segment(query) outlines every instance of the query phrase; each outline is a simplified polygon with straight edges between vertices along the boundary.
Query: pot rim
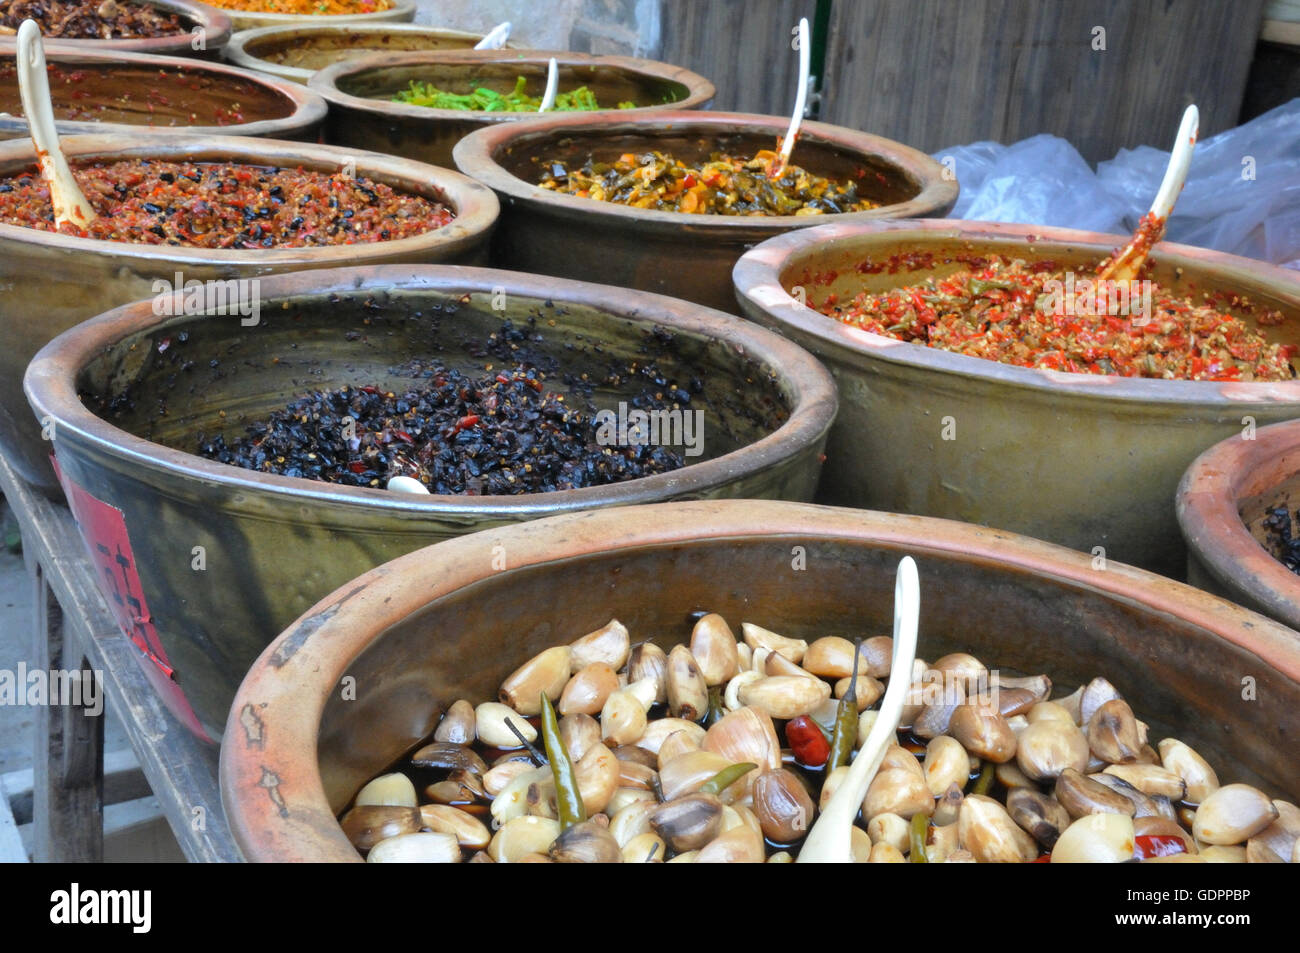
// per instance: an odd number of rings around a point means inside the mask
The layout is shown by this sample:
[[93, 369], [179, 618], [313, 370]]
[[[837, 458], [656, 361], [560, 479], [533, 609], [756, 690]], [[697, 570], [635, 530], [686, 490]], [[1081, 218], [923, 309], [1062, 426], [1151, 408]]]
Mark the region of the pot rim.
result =
[[[1104, 401], [1122, 401], [1152, 404], [1198, 404], [1224, 407], [1300, 402], [1300, 379], [1275, 383], [1163, 380], [1087, 374], [1021, 367], [904, 342], [846, 325], [802, 305], [786, 291], [779, 278], [794, 257], [820, 245], [851, 244], [862, 238], [878, 238], [881, 244], [947, 239], [954, 244], [969, 240], [996, 240], [1014, 244], [1063, 244], [1097, 249], [1099, 258], [1128, 243], [1130, 237], [1045, 226], [950, 219], [923, 219], [828, 224], [773, 237], [742, 255], [733, 270], [733, 285], [747, 317], [761, 313], [782, 328], [815, 342], [815, 352], [830, 359], [877, 362], [930, 371], [975, 382]], [[1300, 318], [1300, 274], [1268, 263], [1193, 246], [1162, 241], [1151, 254], [1152, 260], [1200, 270], [1213, 269], [1247, 285], [1273, 284]]]
[[[37, 244], [69, 254], [94, 254], [145, 262], [166, 262], [178, 265], [263, 265], [269, 269], [332, 262], [342, 264], [370, 258], [417, 254], [432, 247], [447, 249], [468, 248], [495, 225], [501, 206], [491, 190], [454, 171], [408, 159], [348, 148], [285, 140], [236, 136], [207, 137], [182, 133], [146, 137], [113, 133], [62, 137], [63, 150], [70, 158], [115, 159], [157, 158], [194, 161], [228, 161], [259, 165], [294, 165], [318, 170], [341, 167], [351, 160], [358, 174], [402, 183], [401, 190], [440, 197], [457, 212], [450, 224], [421, 234], [385, 242], [275, 249], [214, 249], [121, 242], [80, 237], [0, 223], [0, 243]], [[37, 163], [31, 139], [16, 139], [0, 143], [0, 176]]]
[[[1239, 647], [1294, 681], [1300, 681], [1300, 644], [1291, 630], [1239, 606], [1161, 576], [1113, 561], [1104, 573], [1094, 570], [1089, 555], [1023, 536], [950, 520], [782, 502], [718, 500], [678, 503], [566, 515], [460, 537], [395, 559], [361, 576], [319, 601], [267, 647], [241, 683], [229, 716], [220, 761], [220, 783], [227, 820], [248, 860], [360, 861], [330, 811], [320, 776], [317, 743], [323, 706], [352, 662], [387, 630], [421, 608], [495, 574], [486, 570], [495, 546], [505, 545], [511, 556], [511, 572], [603, 554], [607, 556], [704, 540], [716, 544], [739, 538], [842, 540], [880, 546], [924, 559], [928, 554], [969, 563], [1001, 566], [1010, 574], [1043, 576], [1067, 588], [1101, 595], [1150, 615], [1174, 615], [1204, 630], [1205, 636]], [[268, 775], [278, 779], [277, 794], [250, 795]]]
[[[86, 39], [64, 38], [47, 40], [47, 45], [57, 42], [81, 50], [115, 51], [166, 54], [192, 48], [193, 28], [203, 29], [204, 51], [216, 51], [227, 42], [233, 31], [233, 23], [227, 12], [196, 0], [134, 0], [178, 14], [182, 20], [188, 20], [191, 25], [189, 29], [180, 33], [158, 37], [119, 39]], [[0, 56], [11, 56], [16, 54], [16, 36], [2, 36], [0, 40]]]
[[1238, 508], [1238, 499], [1252, 494], [1248, 487], [1258, 470], [1300, 450], [1300, 419], [1258, 428], [1252, 441], [1235, 435], [1214, 445], [1197, 457], [1183, 475], [1176, 497], [1177, 520], [1190, 552], [1221, 584], [1243, 591], [1266, 611], [1294, 629], [1300, 626], [1300, 578], [1275, 559], [1247, 529]]
[[[776, 232], [808, 230], [826, 216], [727, 216], [647, 210], [567, 195], [542, 188], [510, 174], [494, 159], [497, 153], [527, 140], [552, 139], [574, 134], [609, 136], [684, 129], [710, 135], [757, 132], [784, 135], [789, 119], [755, 114], [679, 110], [632, 117], [602, 113], [561, 115], [520, 124], [490, 124], [465, 136], [454, 146], [453, 155], [457, 168], [520, 205], [559, 219], [590, 226], [593, 220], [607, 227], [613, 223], [658, 236], [680, 238], [685, 227], [693, 235], [729, 237], [737, 243], [758, 241]], [[920, 191], [907, 201], [866, 211], [837, 214], [836, 221], [855, 223], [947, 213], [959, 195], [957, 180], [944, 178], [944, 166], [922, 152], [895, 141], [850, 128], [806, 120], [800, 128], [799, 139], [880, 159], [900, 170]]]
[[262, 11], [230, 10], [226, 12], [238, 23], [251, 23], [259, 25], [287, 25], [322, 22], [332, 24], [402, 22], [410, 22], [417, 8], [416, 0], [392, 0], [392, 6], [387, 9], [363, 13], [333, 14], [291, 14]]
[[507, 50], [437, 50], [394, 53], [379, 52], [336, 62], [313, 73], [307, 85], [334, 106], [394, 117], [432, 122], [446, 121], [471, 122], [495, 125], [537, 120], [537, 113], [491, 113], [442, 109], [365, 98], [344, 92], [339, 85], [342, 80], [386, 67], [450, 65], [457, 66], [516, 64], [546, 69], [549, 58], [554, 57], [559, 67], [603, 67], [657, 80], [679, 83], [687, 88], [687, 98], [673, 103], [643, 106], [628, 110], [608, 109], [593, 111], [582, 115], [625, 115], [660, 114], [698, 108], [714, 99], [717, 90], [708, 79], [687, 69], [658, 61], [619, 56], [599, 56], [565, 51]]
[[[60, 41], [51, 41], [44, 44], [47, 61], [53, 64], [75, 62], [137, 67], [166, 67], [198, 73], [213, 73], [266, 87], [292, 104], [293, 110], [288, 116], [223, 126], [186, 126], [162, 127], [116, 122], [109, 123], [78, 120], [55, 120], [59, 136], [127, 134], [264, 137], [276, 133], [307, 129], [324, 121], [329, 108], [323, 98], [303, 86], [269, 74], [254, 73], [220, 62], [192, 58], [156, 55], [120, 50], [108, 51], [68, 45]], [[0, 130], [27, 135], [27, 122], [23, 116], [0, 118]]]
[[574, 511], [593, 507], [652, 502], [666, 495], [705, 493], [737, 479], [782, 465], [795, 452], [805, 452], [826, 437], [839, 406], [833, 377], [809, 353], [779, 335], [726, 314], [664, 296], [584, 282], [482, 268], [445, 265], [380, 265], [280, 274], [260, 279], [259, 293], [266, 303], [297, 294], [355, 293], [366, 290], [422, 290], [490, 295], [501, 286], [514, 295], [602, 309], [648, 328], [661, 326], [718, 341], [724, 346], [773, 369], [790, 395], [789, 417], [779, 428], [736, 450], [665, 473], [609, 485], [512, 496], [414, 495], [367, 487], [351, 487], [248, 470], [163, 446], [120, 429], [87, 409], [78, 397], [75, 379], [87, 362], [122, 338], [172, 320], [154, 315], [150, 299], [125, 305], [76, 326], [48, 343], [33, 359], [24, 378], [24, 390], [39, 419], [52, 414], [57, 433], [72, 432], [101, 452], [174, 478], [192, 479], [296, 502], [315, 502], [420, 520], [426, 517], [503, 518]]
[[[277, 24], [236, 31], [222, 49], [222, 57], [241, 67], [279, 76], [300, 78], [304, 84], [317, 70], [284, 65], [260, 58], [249, 51], [248, 46], [264, 39], [309, 37], [354, 33], [358, 35], [370, 35], [390, 33], [434, 36], [478, 42], [484, 36], [480, 34], [407, 22], [382, 22], [339, 24]], [[508, 43], [505, 49], [516, 49]]]

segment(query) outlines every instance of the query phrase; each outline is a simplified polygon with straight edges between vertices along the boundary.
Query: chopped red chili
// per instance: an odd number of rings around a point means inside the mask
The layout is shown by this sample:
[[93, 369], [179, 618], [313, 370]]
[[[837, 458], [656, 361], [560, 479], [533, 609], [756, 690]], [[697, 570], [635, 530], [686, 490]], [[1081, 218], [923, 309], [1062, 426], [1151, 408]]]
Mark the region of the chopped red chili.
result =
[[[842, 304], [833, 293], [814, 306], [822, 313], [863, 330], [948, 351], [1020, 366], [1090, 374], [1202, 381], [1284, 381], [1295, 377], [1290, 361], [1296, 347], [1273, 343], [1206, 295], [1200, 302], [1174, 293], [1154, 282], [1102, 282], [1092, 273], [1069, 274], [1021, 261], [988, 256], [944, 277], [928, 277], [924, 282], [876, 292], [864, 291]], [[1252, 315], [1260, 328], [1284, 322], [1282, 313], [1262, 309]], [[1254, 313], [1250, 300], [1236, 295], [1231, 306]]]
[[0, 223], [104, 240], [210, 248], [285, 248], [378, 242], [415, 236], [448, 224], [454, 215], [447, 207], [418, 195], [400, 193], [381, 183], [338, 173], [244, 165], [132, 160], [79, 165], [73, 174], [99, 218], [83, 228], [73, 224], [55, 225], [47, 186], [36, 170], [0, 179]]

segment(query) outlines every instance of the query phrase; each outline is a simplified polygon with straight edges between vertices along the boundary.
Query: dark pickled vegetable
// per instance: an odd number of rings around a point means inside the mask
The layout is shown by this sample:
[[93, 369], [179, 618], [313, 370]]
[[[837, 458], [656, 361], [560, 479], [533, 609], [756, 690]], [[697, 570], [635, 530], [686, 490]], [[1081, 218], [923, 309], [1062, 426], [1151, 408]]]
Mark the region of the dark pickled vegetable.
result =
[[187, 32], [188, 27], [176, 15], [141, 2], [126, 0], [0, 0], [0, 25], [16, 30], [25, 19], [35, 20], [45, 38], [80, 39], [124, 39], [153, 38], [176, 35]]
[[[685, 464], [681, 451], [647, 444], [602, 445], [592, 402], [581, 394], [559, 394], [546, 388], [546, 375], [535, 367], [518, 364], [488, 372], [476, 379], [434, 363], [427, 386], [398, 393], [367, 385], [309, 394], [247, 428], [246, 434], [228, 443], [223, 436], [201, 437], [198, 452], [207, 458], [253, 470], [354, 486], [382, 487], [395, 475], [417, 478], [434, 494], [512, 495], [605, 485], [677, 469]], [[637, 406], [672, 408], [672, 402], [648, 395]]]
[[[1266, 548], [1291, 572], [1300, 574], [1300, 540], [1293, 535], [1292, 517], [1285, 505], [1280, 505], [1271, 509], [1262, 524], [1266, 532], [1267, 544]], [[1300, 519], [1300, 509], [1295, 514]]]
[[79, 164], [73, 174], [98, 218], [84, 228], [73, 224], [55, 225], [48, 187], [36, 170], [0, 180], [9, 190], [0, 187], [0, 223], [105, 240], [209, 248], [282, 248], [370, 243], [412, 237], [438, 228], [452, 221], [453, 213], [443, 205], [417, 195], [399, 193], [384, 184], [345, 174], [238, 164], [173, 162], [148, 159]]
[[588, 160], [577, 169], [559, 160], [543, 160], [540, 187], [560, 192], [649, 210], [739, 216], [801, 216], [861, 211], [879, 207], [878, 203], [859, 194], [856, 182], [837, 183], [788, 163], [777, 180], [767, 176], [777, 155], [764, 149], [750, 159], [715, 152], [707, 162], [687, 163], [665, 153], [624, 154], [611, 164]]

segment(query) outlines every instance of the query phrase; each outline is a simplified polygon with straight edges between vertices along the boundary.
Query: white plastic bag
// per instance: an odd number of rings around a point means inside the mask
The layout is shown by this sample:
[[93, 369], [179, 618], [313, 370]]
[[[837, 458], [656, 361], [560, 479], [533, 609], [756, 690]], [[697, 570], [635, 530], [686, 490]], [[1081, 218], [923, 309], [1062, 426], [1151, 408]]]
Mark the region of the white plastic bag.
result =
[[[1122, 151], [1093, 172], [1068, 141], [1042, 134], [1010, 146], [986, 141], [939, 151], [933, 156], [953, 169], [961, 186], [961, 195], [951, 215], [955, 218], [1061, 226], [1130, 235], [1156, 195], [1170, 153], [1147, 146]], [[1166, 237], [1172, 241], [1220, 250], [1300, 269], [1300, 102], [1298, 98], [1246, 124], [1197, 143], [1185, 188], [1168, 223]]]
[[962, 190], [951, 217], [964, 219], [1038, 224], [1106, 232], [1122, 231], [1123, 206], [1099, 185], [1097, 178], [1080, 154], [1065, 140], [1045, 133], [1008, 146], [986, 142], [943, 150], [933, 156], [954, 171]]
[[[1238, 127], [1197, 143], [1186, 183], [1167, 225], [1167, 239], [1279, 263], [1300, 260], [1300, 97]], [[1113, 160], [1099, 164], [1097, 176], [1103, 187], [1125, 205], [1125, 231], [1135, 227], [1159, 185], [1169, 154], [1149, 147], [1121, 151]]]

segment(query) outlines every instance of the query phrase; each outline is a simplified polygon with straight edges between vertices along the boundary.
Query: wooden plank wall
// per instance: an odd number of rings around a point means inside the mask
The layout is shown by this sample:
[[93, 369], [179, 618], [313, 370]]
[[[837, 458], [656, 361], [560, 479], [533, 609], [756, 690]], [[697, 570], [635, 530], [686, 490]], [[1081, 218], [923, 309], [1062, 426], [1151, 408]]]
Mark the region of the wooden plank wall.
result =
[[710, 79], [719, 90], [713, 108], [717, 110], [789, 115], [794, 102], [798, 75], [798, 53], [790, 47], [791, 30], [803, 16], [813, 22], [816, 0], [662, 0], [660, 60], [689, 68]]
[[[1150, 144], [1168, 150], [1183, 108], [1192, 101], [1199, 106], [1202, 138], [1236, 125], [1266, 0], [1070, 0], [833, 0], [821, 114], [825, 121], [870, 131], [933, 153], [948, 146], [989, 139], [1010, 143], [1044, 131], [1069, 139], [1091, 163], [1110, 158], [1122, 147]], [[1094, 27], [1105, 27], [1105, 51], [1093, 50]]]

